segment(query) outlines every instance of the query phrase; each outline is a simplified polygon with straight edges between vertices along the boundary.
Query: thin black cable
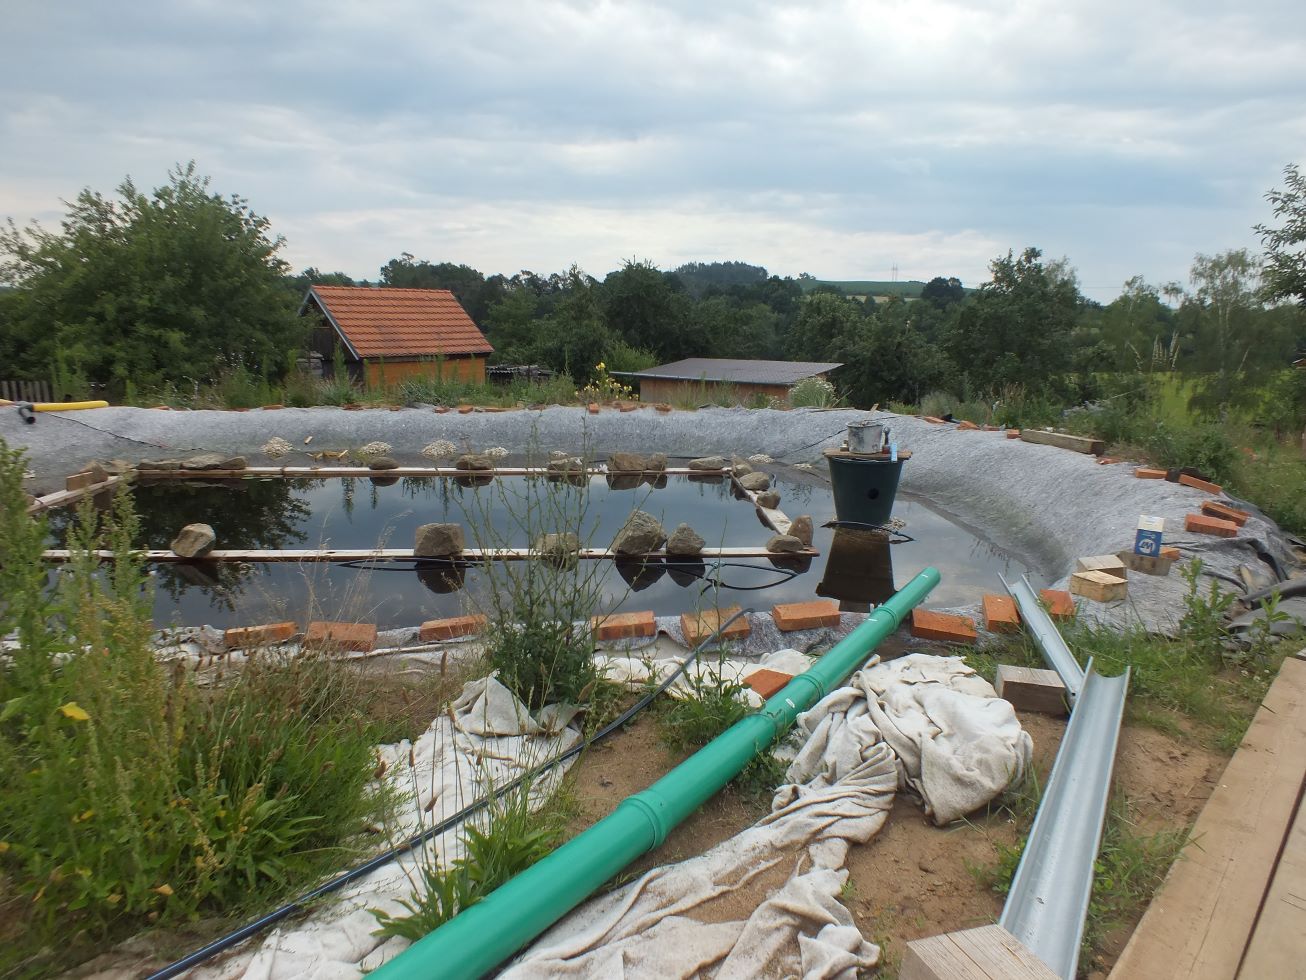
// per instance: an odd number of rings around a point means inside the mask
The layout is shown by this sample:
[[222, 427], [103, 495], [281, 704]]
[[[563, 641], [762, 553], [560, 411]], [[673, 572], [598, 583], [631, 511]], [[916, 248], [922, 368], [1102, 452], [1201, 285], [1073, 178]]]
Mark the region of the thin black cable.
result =
[[[317, 899], [331, 893], [387, 864], [459, 824], [488, 805], [493, 797], [480, 797], [453, 815], [412, 837], [407, 841], [347, 871], [262, 917], [206, 945], [200, 949], [150, 975], [147, 980], [169, 980], [298, 912]], [[496, 789], [494, 794], [501, 795], [546, 772], [614, 733], [671, 687], [696, 659], [705, 647], [716, 639], [737, 619], [755, 611], [751, 608], [740, 610], [723, 622], [706, 638], [693, 648], [677, 667], [661, 684], [599, 732]]]

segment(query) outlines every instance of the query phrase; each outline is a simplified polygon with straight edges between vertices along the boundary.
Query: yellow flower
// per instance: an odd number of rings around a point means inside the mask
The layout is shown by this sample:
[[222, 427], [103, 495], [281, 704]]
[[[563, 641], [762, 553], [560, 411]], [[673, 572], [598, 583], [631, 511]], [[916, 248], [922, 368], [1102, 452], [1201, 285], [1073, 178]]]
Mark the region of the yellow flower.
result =
[[66, 717], [75, 721], [90, 721], [90, 715], [74, 701], [70, 701], [60, 706], [59, 711]]
[[0, 855], [9, 851], [11, 846], [8, 842], [4, 841], [0, 841]]
[[84, 822], [90, 820], [93, 816], [95, 811], [91, 808], [86, 811], [72, 817], [72, 822], [77, 823]]
[[165, 897], [171, 896], [174, 892], [170, 885], [165, 883], [152, 890]]

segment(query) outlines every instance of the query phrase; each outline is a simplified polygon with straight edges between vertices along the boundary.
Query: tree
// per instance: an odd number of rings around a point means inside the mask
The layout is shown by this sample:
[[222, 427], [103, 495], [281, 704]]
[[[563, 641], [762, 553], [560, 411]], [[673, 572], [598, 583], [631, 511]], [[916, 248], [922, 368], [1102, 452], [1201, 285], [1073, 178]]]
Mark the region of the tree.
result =
[[1306, 176], [1302, 175], [1295, 164], [1284, 169], [1285, 190], [1271, 190], [1266, 196], [1276, 217], [1284, 220], [1281, 228], [1272, 228], [1259, 224], [1253, 229], [1260, 234], [1265, 250], [1265, 262], [1263, 272], [1266, 295], [1269, 300], [1294, 299], [1299, 305], [1306, 306]]
[[665, 361], [671, 361], [700, 353], [704, 348], [692, 338], [687, 329], [689, 301], [677, 279], [658, 270], [652, 263], [629, 260], [622, 269], [611, 273], [605, 278], [600, 293], [604, 320], [609, 328], [631, 346], [652, 351]]
[[961, 280], [955, 277], [935, 277], [925, 284], [921, 292], [920, 299], [942, 309], [954, 304], [961, 302], [965, 299], [965, 291]]
[[978, 295], [963, 309], [944, 342], [957, 370], [980, 391], [995, 391], [1007, 385], [1021, 385], [1034, 390], [1062, 387], [1070, 361], [1069, 339], [1076, 322], [1080, 299], [1073, 274], [1064, 260], [1042, 264], [1040, 249], [1029, 247], [1017, 258], [1012, 252], [991, 262], [992, 280], [980, 287]]
[[789, 336], [788, 349], [789, 358], [817, 361], [841, 361], [851, 352], [858, 348], [867, 325], [863, 306], [837, 292], [824, 291], [818, 288], [806, 297]]
[[85, 189], [70, 206], [58, 234], [35, 224], [21, 231], [12, 222], [0, 236], [0, 254], [8, 255], [0, 274], [18, 287], [9, 308], [9, 327], [30, 363], [49, 365], [58, 356], [81, 372], [122, 392], [129, 382], [139, 385], [210, 377], [233, 360], [272, 376], [283, 373], [304, 341], [305, 328], [296, 316], [296, 300], [283, 285], [287, 266], [277, 255], [284, 241], [270, 235], [268, 220], [252, 211], [243, 197], [216, 195], [192, 162], [169, 172], [168, 183], [146, 195], [128, 178], [117, 189], [117, 200]]
[[403, 253], [399, 258], [390, 260], [379, 272], [382, 285], [401, 288], [446, 289], [451, 291], [472, 320], [478, 324], [483, 321], [492, 305], [503, 295], [506, 281], [502, 276], [492, 276], [487, 279], [481, 272], [467, 265], [448, 262], [433, 264], [427, 260], [416, 261], [411, 253]]
[[603, 322], [598, 299], [598, 285], [574, 264], [567, 274], [567, 290], [551, 314], [538, 322], [534, 350], [539, 360], [554, 370], [568, 374], [579, 384], [591, 378], [597, 364], [602, 362], [613, 337]]
[[1172, 348], [1171, 339], [1174, 333], [1174, 311], [1161, 301], [1159, 288], [1144, 281], [1143, 276], [1135, 276], [1125, 282], [1120, 295], [1102, 311], [1100, 322], [1100, 336], [1117, 370], [1137, 371], [1170, 366], [1164, 353]]

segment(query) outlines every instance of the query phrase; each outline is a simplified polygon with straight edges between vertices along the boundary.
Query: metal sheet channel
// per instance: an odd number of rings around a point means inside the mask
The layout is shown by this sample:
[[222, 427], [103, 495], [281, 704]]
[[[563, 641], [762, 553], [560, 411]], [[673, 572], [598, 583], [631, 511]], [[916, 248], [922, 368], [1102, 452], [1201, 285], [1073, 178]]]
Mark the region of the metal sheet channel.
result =
[[1002, 579], [1004, 586], [1017, 603], [1021, 617], [1033, 634], [1049, 666], [1056, 671], [1066, 688], [1068, 700], [1073, 708], [1085, 684], [1085, 673], [1078, 663], [1040, 601], [1027, 576], [1023, 575], [1014, 585]]
[[1096, 674], [1090, 660], [1082, 685], [1082, 692], [1062, 740], [1051, 774], [999, 922], [1064, 980], [1074, 980], [1104, 824], [1112, 774], [1129, 679], [1129, 670], [1112, 679]]

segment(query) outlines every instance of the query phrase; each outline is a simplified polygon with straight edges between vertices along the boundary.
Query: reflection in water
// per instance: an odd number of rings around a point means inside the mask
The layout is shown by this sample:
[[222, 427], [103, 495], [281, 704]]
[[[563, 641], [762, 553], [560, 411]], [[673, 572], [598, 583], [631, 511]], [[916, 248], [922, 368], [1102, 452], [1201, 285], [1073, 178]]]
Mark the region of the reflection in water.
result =
[[829, 548], [822, 580], [816, 587], [816, 595], [839, 600], [841, 610], [864, 612], [890, 598], [895, 591], [890, 540], [887, 534], [868, 530], [837, 528], [834, 532]]
[[[482, 529], [466, 536], [478, 546], [526, 547], [534, 533], [582, 528], [582, 540], [599, 546], [611, 542], [633, 508], [647, 511], [669, 528], [686, 521], [714, 547], [761, 547], [773, 532], [759, 524], [753, 507], [732, 497], [731, 486], [717, 477], [643, 479], [637, 491], [610, 492], [605, 476], [572, 478], [565, 483], [467, 473], [454, 478], [402, 478], [397, 486], [379, 486], [370, 478], [308, 481], [144, 482], [134, 490], [142, 525], [140, 546], [164, 549], [185, 523], [210, 522], [223, 549], [408, 547], [421, 524], [450, 521]], [[943, 580], [930, 597], [931, 606], [971, 603], [998, 585], [997, 577], [1033, 570], [924, 504], [900, 495], [894, 510], [915, 540], [890, 547], [885, 538], [853, 530], [822, 527], [835, 516], [828, 486], [792, 483], [782, 477], [774, 482], [787, 515], [811, 514], [817, 559], [780, 555], [718, 562], [679, 558], [672, 562], [599, 563], [607, 611], [650, 609], [659, 615], [680, 613], [706, 602], [742, 602], [761, 608], [823, 596], [839, 599], [846, 609], [866, 609], [892, 595], [895, 574], [905, 581], [929, 564], [939, 567]], [[383, 571], [328, 564], [185, 564], [156, 566], [156, 621], [186, 624], [241, 625], [290, 619], [363, 617], [385, 628], [462, 614], [507, 574], [502, 563], [427, 562]], [[67, 510], [51, 514], [51, 533], [60, 543], [66, 536]], [[699, 596], [711, 581], [712, 597]]]

